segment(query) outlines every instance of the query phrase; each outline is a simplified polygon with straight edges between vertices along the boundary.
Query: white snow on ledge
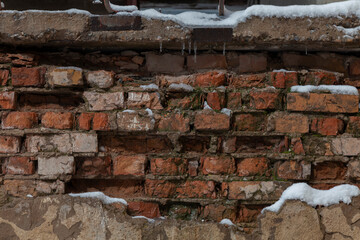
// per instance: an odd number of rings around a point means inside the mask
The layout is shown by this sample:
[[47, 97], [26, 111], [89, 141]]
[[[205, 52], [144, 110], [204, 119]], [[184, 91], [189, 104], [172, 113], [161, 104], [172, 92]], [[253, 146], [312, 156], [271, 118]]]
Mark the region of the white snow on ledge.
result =
[[360, 195], [360, 191], [358, 187], [353, 185], [345, 184], [336, 186], [329, 190], [318, 190], [311, 187], [305, 183], [296, 183], [286, 189], [278, 201], [272, 205], [263, 209], [262, 214], [266, 211], [278, 212], [286, 200], [299, 200], [305, 202], [309, 205], [313, 207], [320, 205], [323, 206], [327, 206], [343, 202], [347, 204], [351, 204], [351, 198]]
[[315, 92], [328, 91], [333, 94], [355, 95], [359, 95], [358, 89], [352, 86], [344, 85], [321, 85], [317, 86], [311, 85], [306, 85], [304, 86], [295, 86], [291, 87], [290, 91], [293, 92], [304, 93]]
[[101, 203], [108, 204], [117, 203], [121, 203], [125, 205], [127, 205], [127, 201], [121, 198], [113, 198], [105, 195], [104, 193], [100, 192], [86, 192], [84, 193], [77, 193], [79, 194], [70, 193], [69, 196], [73, 197], [90, 198], [94, 198], [99, 200], [103, 202]]

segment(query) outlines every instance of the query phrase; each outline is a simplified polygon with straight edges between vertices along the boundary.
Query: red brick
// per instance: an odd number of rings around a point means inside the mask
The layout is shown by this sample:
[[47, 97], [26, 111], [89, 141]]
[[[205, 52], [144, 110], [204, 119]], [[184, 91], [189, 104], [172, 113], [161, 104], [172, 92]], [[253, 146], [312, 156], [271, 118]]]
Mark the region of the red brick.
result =
[[12, 73], [12, 85], [18, 87], [23, 87], [21, 86], [28, 87], [36, 87], [43, 86], [45, 83], [45, 79], [44, 75], [46, 70], [44, 67], [29, 68], [23, 67], [21, 68], [13, 68], [11, 69]]
[[360, 75], [360, 58], [352, 58], [351, 60], [350, 58], [349, 65], [349, 71], [350, 75], [354, 75], [356, 76]]
[[202, 174], [206, 175], [211, 174], [231, 174], [235, 172], [235, 162], [234, 158], [225, 156], [212, 156], [210, 157], [202, 157], [200, 161], [201, 163], [201, 170]]
[[318, 163], [312, 167], [313, 174], [313, 180], [344, 180], [347, 169], [344, 163], [340, 162], [321, 162], [323, 163]]
[[225, 73], [221, 72], [213, 71], [214, 72], [209, 72], [197, 75], [195, 81], [195, 86], [204, 87], [217, 87], [225, 84], [226, 80], [226, 78]]
[[199, 164], [197, 160], [192, 160], [194, 161], [189, 161], [188, 166], [188, 172], [189, 176], [193, 177], [196, 176], [197, 176], [197, 172], [198, 170]]
[[271, 109], [275, 109], [279, 107], [281, 104], [280, 92], [274, 90], [268, 91], [270, 90], [264, 90], [260, 91], [258, 90], [254, 90], [250, 92], [250, 106], [253, 108], [261, 110]]
[[206, 100], [208, 104], [212, 109], [217, 110], [221, 110], [225, 105], [225, 93], [213, 92], [211, 92], [207, 94], [207, 98]]
[[184, 71], [184, 60], [185, 60], [183, 56], [167, 54], [161, 55], [151, 54], [153, 53], [149, 54], [146, 54], [146, 67], [147, 71], [152, 72], [178, 73]]
[[305, 155], [305, 153], [301, 138], [292, 138], [291, 141], [292, 149], [295, 155], [296, 154], [301, 155]]
[[34, 161], [33, 161], [28, 157], [10, 157], [6, 163], [6, 174], [19, 175], [30, 175], [35, 173], [35, 166]]
[[262, 158], [247, 158], [240, 161], [237, 165], [237, 174], [240, 176], [245, 177], [243, 176], [263, 175], [268, 169], [268, 161], [266, 158], [260, 157]]
[[145, 175], [145, 168], [147, 160], [145, 155], [135, 155], [127, 156], [122, 155], [115, 157], [113, 160], [113, 174], [116, 175], [138, 175], [140, 176]]
[[290, 180], [305, 180], [309, 179], [311, 172], [311, 167], [310, 163], [304, 162], [306, 161], [299, 162], [291, 160], [290, 161], [286, 161], [282, 163], [277, 165], [277, 176], [280, 178]]
[[111, 174], [111, 158], [110, 156], [106, 156], [104, 157], [87, 157], [76, 159], [77, 166], [76, 169], [76, 174], [80, 176], [110, 176]]
[[236, 151], [236, 142], [237, 138], [235, 137], [231, 137], [227, 138], [224, 139], [220, 138], [219, 139], [219, 143], [221, 140], [221, 144], [222, 152], [225, 153], [232, 153]]
[[342, 133], [344, 128], [344, 124], [342, 120], [341, 119], [333, 118], [316, 118], [318, 119], [313, 119], [311, 125], [311, 131], [314, 132], [318, 133], [322, 135], [327, 135], [334, 136]]
[[239, 69], [238, 67], [239, 72], [243, 73], [246, 72], [256, 72], [265, 71], [267, 68], [267, 59], [266, 55], [262, 54], [241, 54], [239, 57]]
[[110, 130], [110, 126], [109, 117], [107, 113], [95, 113], [93, 118], [92, 125], [92, 129], [95, 130]]
[[146, 179], [145, 182], [145, 191], [146, 195], [152, 197], [167, 198], [172, 197], [176, 190], [176, 186], [174, 183], [164, 180], [156, 180]]
[[261, 131], [265, 130], [266, 122], [267, 122], [266, 115], [260, 114], [241, 114], [235, 116], [234, 129], [236, 131]]
[[0, 69], [0, 85], [2, 86], [6, 86], [9, 78], [9, 70], [6, 70]]
[[20, 139], [19, 137], [9, 136], [0, 136], [0, 153], [18, 153], [20, 150]]
[[289, 88], [292, 86], [298, 85], [298, 73], [296, 72], [271, 72], [270, 77], [271, 75], [271, 82], [274, 87], [279, 88]]
[[322, 71], [317, 71], [315, 72], [309, 72], [306, 76], [304, 83], [306, 85], [334, 85], [338, 83], [339, 82], [340, 74], [334, 72]]
[[210, 141], [210, 137], [200, 136], [182, 136], [179, 138], [179, 142], [182, 146], [181, 152], [206, 152], [209, 147]]
[[202, 54], [196, 56], [196, 61], [194, 56], [188, 56], [187, 59], [187, 65], [188, 69], [192, 70], [203, 69], [226, 69], [227, 67], [227, 63], [226, 58], [224, 55], [216, 54], [218, 55], [212, 54]]
[[72, 129], [73, 125], [74, 118], [73, 114], [68, 112], [64, 113], [54, 112], [46, 112], [42, 117], [41, 121], [42, 125], [46, 128], [66, 129]]
[[227, 114], [217, 113], [213, 111], [205, 111], [207, 110], [200, 112], [196, 113], [195, 117], [195, 121], [194, 126], [195, 124], [195, 129], [201, 131], [213, 131], [224, 130], [228, 130], [230, 126], [230, 118]]
[[346, 130], [347, 133], [357, 134], [360, 133], [360, 117], [358, 116], [351, 116], [350, 115], [349, 120]]
[[290, 114], [286, 115], [282, 114], [283, 115], [276, 116], [275, 119], [275, 131], [285, 133], [305, 133], [309, 132], [309, 121], [307, 116], [299, 114]]
[[15, 92], [1, 92], [0, 95], [0, 109], [15, 109], [16, 105], [16, 97], [17, 97]]
[[240, 92], [229, 92], [227, 95], [227, 108], [232, 109], [241, 109], [242, 105], [242, 96]]
[[144, 216], [150, 218], [156, 218], [162, 216], [160, 215], [159, 204], [151, 202], [128, 202], [128, 206], [127, 209], [129, 214], [135, 216]]
[[341, 113], [357, 113], [359, 106], [359, 97], [355, 95], [326, 94], [320, 93], [288, 93], [287, 98], [287, 110], [292, 111], [320, 112]]
[[237, 222], [244, 223], [256, 222], [258, 215], [260, 215], [261, 211], [264, 207], [263, 205], [241, 205], [239, 209], [239, 213], [238, 215]]
[[38, 118], [36, 113], [32, 112], [9, 112], [8, 114], [3, 116], [2, 121], [2, 128], [5, 129], [10, 129], [14, 128], [21, 129], [25, 129], [34, 127], [38, 122]]
[[180, 175], [185, 174], [186, 171], [187, 161], [186, 159], [178, 158], [166, 158], [168, 159], [162, 158], [152, 158], [150, 164], [150, 169], [152, 174], [157, 175]]
[[229, 86], [233, 88], [247, 88], [256, 87], [258, 88], [265, 87], [266, 75], [267, 74], [262, 73], [261, 74], [257, 74], [239, 75], [233, 75], [229, 77]]
[[202, 105], [203, 99], [202, 95], [195, 95], [191, 96], [187, 96], [183, 98], [170, 99], [168, 103], [168, 109], [173, 109], [177, 108], [184, 109], [197, 109], [201, 107]]
[[234, 222], [235, 222], [236, 218], [236, 206], [217, 204], [209, 204], [202, 208], [201, 211], [200, 218], [214, 221], [219, 222], [223, 219], [229, 219]]
[[182, 184], [176, 188], [177, 198], [216, 198], [215, 185], [216, 184], [212, 181], [186, 181], [186, 182]]
[[190, 122], [189, 118], [184, 115], [185, 114], [176, 113], [174, 114], [166, 115], [161, 117], [158, 124], [158, 130], [161, 131], [169, 131], [188, 132], [190, 129], [189, 122]]
[[79, 130], [90, 130], [91, 128], [92, 122], [94, 115], [94, 113], [81, 113], [78, 118], [78, 126]]
[[11, 59], [12, 64], [17, 65], [34, 65], [36, 64], [35, 59], [35, 55], [26, 53], [17, 53], [13, 54], [9, 53], [8, 52], [7, 57]]

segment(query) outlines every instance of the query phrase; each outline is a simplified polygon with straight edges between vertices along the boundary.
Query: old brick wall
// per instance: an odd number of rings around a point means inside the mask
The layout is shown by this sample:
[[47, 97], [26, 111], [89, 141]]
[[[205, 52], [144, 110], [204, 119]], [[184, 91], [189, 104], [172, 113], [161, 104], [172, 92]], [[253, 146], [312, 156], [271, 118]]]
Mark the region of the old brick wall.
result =
[[[275, 202], [290, 183], [303, 181], [321, 190], [343, 183], [359, 184], [360, 123], [358, 96], [323, 93], [290, 93], [289, 88], [295, 85], [349, 85], [360, 87], [360, 58], [349, 54], [281, 52], [256, 52], [248, 53], [232, 51], [223, 54], [199, 52], [197, 56], [171, 52], [164, 53], [125, 51], [116, 53], [42, 52], [31, 53], [3, 51], [0, 55], [0, 97], [1, 119], [0, 141], [1, 171], [1, 189], [14, 197], [34, 196], [89, 191], [102, 191], [109, 196], [125, 198], [129, 203], [128, 214], [152, 217], [165, 216], [178, 219], [219, 221], [226, 217], [246, 229], [254, 228], [256, 218], [262, 208]], [[283, 68], [293, 71], [285, 72], [272, 72]], [[204, 109], [205, 100], [212, 110]]]

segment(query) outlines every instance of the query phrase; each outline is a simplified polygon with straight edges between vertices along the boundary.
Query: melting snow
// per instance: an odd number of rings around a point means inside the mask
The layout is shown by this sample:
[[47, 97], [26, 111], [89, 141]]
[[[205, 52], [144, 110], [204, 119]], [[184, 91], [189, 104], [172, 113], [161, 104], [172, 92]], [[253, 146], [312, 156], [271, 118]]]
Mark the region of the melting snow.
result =
[[222, 110], [221, 108], [221, 113], [223, 113], [229, 116], [231, 116], [232, 111], [230, 109], [224, 108]]
[[74, 197], [90, 198], [94, 198], [99, 200], [103, 202], [101, 203], [108, 204], [117, 203], [121, 203], [125, 205], [127, 205], [127, 203], [124, 199], [120, 198], [113, 198], [105, 195], [104, 193], [100, 192], [87, 192], [85, 193], [77, 193], [79, 194], [70, 193], [69, 196]]
[[113, 4], [109, 2], [110, 3], [110, 7], [115, 11], [117, 12], [126, 11], [131, 12], [136, 11], [138, 10], [137, 6], [133, 5], [121, 6]]
[[222, 219], [220, 222], [220, 224], [232, 226], [235, 226], [231, 220], [229, 219]]
[[202, 109], [206, 110], [204, 109], [213, 110], [208, 104], [206, 100], [204, 103], [204, 108]]
[[273, 72], [294, 72], [296, 71], [291, 71], [284, 69], [280, 69], [278, 70], [273, 70]]
[[262, 212], [267, 211], [278, 212], [286, 200], [299, 200], [305, 202], [309, 205], [313, 207], [318, 206], [316, 205], [327, 206], [343, 202], [347, 204], [351, 203], [351, 199], [352, 197], [360, 195], [360, 191], [358, 187], [353, 185], [345, 184], [334, 187], [329, 190], [318, 190], [311, 187], [305, 183], [296, 183], [286, 189], [278, 201], [272, 205], [263, 209]]
[[338, 26], [334, 25], [335, 28], [339, 31], [341, 31], [347, 35], [344, 36], [347, 36], [351, 38], [351, 36], [354, 36], [358, 34], [360, 30], [360, 26], [359, 26], [352, 28], [346, 28], [342, 26]]
[[140, 88], [142, 88], [144, 90], [158, 90], [159, 88], [157, 85], [152, 83], [153, 84], [145, 85], [141, 85]]
[[291, 87], [290, 91], [292, 92], [307, 93], [312, 92], [329, 91], [333, 94], [337, 94], [354, 95], [359, 95], [357, 88], [353, 87], [354, 86], [342, 85], [324, 85], [316, 86], [310, 85], [306, 85], [304, 86], [295, 86]]
[[192, 92], [194, 90], [192, 86], [182, 83], [178, 84], [174, 83], [172, 83], [168, 88], [169, 91], [181, 91]]
[[31, 198], [32, 198], [34, 197], [30, 194], [29, 194], [27, 195], [26, 196], [26, 197]]
[[134, 216], [131, 218], [136, 219], [144, 219], [148, 220], [148, 222], [152, 223], [156, 221], [154, 219], [148, 218], [144, 216]]

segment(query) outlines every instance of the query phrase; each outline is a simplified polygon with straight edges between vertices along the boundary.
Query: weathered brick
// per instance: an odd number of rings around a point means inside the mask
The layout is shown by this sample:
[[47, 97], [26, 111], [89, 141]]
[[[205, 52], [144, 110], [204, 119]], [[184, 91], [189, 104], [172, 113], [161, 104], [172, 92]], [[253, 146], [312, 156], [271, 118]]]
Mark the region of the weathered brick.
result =
[[118, 130], [123, 131], [149, 131], [153, 130], [155, 126], [155, 122], [154, 117], [150, 116], [148, 112], [119, 112], [117, 115], [117, 120]]
[[311, 164], [307, 162], [303, 161], [299, 162], [298, 161], [290, 160], [291, 161], [286, 161], [282, 163], [278, 163], [276, 169], [277, 167], [277, 175], [279, 178], [291, 180], [307, 180], [310, 178], [311, 172]]
[[28, 153], [29, 152], [35, 153], [40, 152], [55, 152], [68, 153], [72, 153], [72, 147], [71, 140], [69, 134], [60, 134], [56, 135], [27, 135], [26, 138], [25, 142]]
[[211, 92], [207, 94], [207, 96], [206, 100], [208, 104], [212, 109], [217, 110], [221, 110], [225, 105], [225, 93], [217, 92]]
[[115, 73], [111, 71], [108, 71], [101, 70], [97, 71], [91, 71], [85, 74], [86, 78], [86, 79], [89, 85], [93, 87], [104, 88], [110, 88], [114, 83], [114, 77]]
[[49, 70], [48, 73], [48, 82], [51, 86], [60, 87], [66, 87], [79, 86], [83, 85], [83, 81], [82, 74], [83, 73], [82, 69], [74, 67], [57, 67], [59, 68], [54, 68]]
[[204, 87], [216, 87], [224, 85], [226, 81], [226, 76], [224, 72], [213, 71], [211, 72], [203, 73], [196, 75], [194, 86]]
[[360, 132], [360, 117], [358, 116], [351, 116], [350, 115], [349, 120], [346, 130], [347, 133], [355, 134], [359, 134]]
[[7, 114], [2, 116], [2, 128], [5, 129], [11, 129], [15, 128], [20, 129], [25, 129], [34, 127], [38, 122], [38, 118], [36, 113], [32, 112], [10, 112]]
[[258, 175], [263, 175], [268, 169], [269, 168], [268, 159], [264, 158], [265, 157], [261, 157], [259, 158], [247, 158], [240, 161], [237, 165], [237, 174], [242, 177]]
[[79, 130], [89, 130], [91, 129], [92, 121], [94, 114], [95, 113], [81, 113], [78, 118], [78, 126]]
[[32, 196], [36, 196], [38, 195], [36, 189], [36, 184], [35, 180], [4, 180], [4, 188], [7, 193], [8, 194], [17, 197], [26, 197], [26, 195], [31, 194]]
[[192, 70], [203, 69], [227, 69], [227, 63], [226, 58], [224, 55], [216, 54], [203, 54], [199, 55], [196, 55], [196, 60], [194, 56], [187, 56], [187, 65], [188, 69]]
[[235, 162], [234, 158], [226, 156], [211, 156], [209, 157], [202, 157], [200, 161], [201, 163], [201, 170], [202, 174], [206, 175], [211, 174], [231, 174], [235, 172], [236, 168], [235, 166]]
[[121, 155], [114, 158], [113, 159], [113, 173], [115, 176], [120, 175], [134, 175], [141, 176], [145, 174], [145, 168], [147, 161], [146, 156], [144, 155], [133, 155], [129, 156], [123, 155]]
[[9, 70], [0, 69], [0, 85], [2, 86], [6, 86], [8, 82], [9, 78]]
[[320, 112], [341, 113], [357, 113], [358, 111], [359, 97], [355, 95], [344, 95], [334, 94], [312, 93], [288, 93], [287, 98], [287, 110], [292, 111]]
[[150, 162], [150, 169], [152, 174], [157, 175], [182, 175], [186, 173], [187, 166], [188, 162], [186, 159], [178, 158], [152, 158]]
[[294, 154], [303, 155], [305, 155], [305, 153], [301, 138], [292, 138], [291, 141], [292, 151], [293, 149]]
[[236, 131], [263, 131], [265, 128], [267, 120], [267, 116], [263, 114], [252, 114], [248, 113], [250, 114], [243, 114], [237, 115], [235, 116], [234, 129]]
[[34, 54], [26, 53], [9, 53], [5, 56], [10, 59], [11, 59], [11, 63], [15, 65], [34, 65], [36, 64], [35, 60], [35, 56]]
[[258, 216], [260, 215], [261, 211], [264, 207], [263, 205], [241, 205], [239, 208], [237, 222], [244, 223], [256, 222]]
[[172, 197], [176, 190], [176, 186], [174, 183], [164, 180], [156, 180], [146, 179], [145, 182], [145, 192], [147, 196], [154, 197], [165, 198]]
[[6, 162], [5, 165], [5, 172], [6, 174], [19, 175], [30, 175], [35, 173], [35, 166], [34, 161], [33, 161], [28, 157], [23, 157], [18, 156], [14, 157], [9, 157]]
[[316, 118], [318, 119], [313, 119], [311, 125], [311, 131], [314, 132], [318, 133], [322, 135], [329, 135], [334, 136], [343, 132], [344, 126], [344, 124], [342, 120], [337, 118]]
[[16, 98], [17, 96], [15, 92], [1, 92], [0, 95], [0, 109], [15, 109], [16, 105]]
[[216, 184], [212, 181], [186, 181], [186, 182], [178, 186], [176, 189], [177, 198], [216, 198], [215, 185]]
[[71, 134], [72, 146], [72, 151], [76, 153], [83, 153], [98, 152], [98, 141], [97, 136], [96, 134], [78, 133], [73, 133]]
[[267, 89], [263, 90], [252, 90], [250, 93], [250, 106], [253, 108], [261, 110], [271, 109], [275, 109], [281, 106], [281, 101], [280, 92], [274, 89]]
[[130, 215], [140, 216], [144, 216], [150, 218], [156, 218], [162, 216], [160, 215], [159, 204], [151, 202], [128, 202], [128, 205], [127, 210]]
[[148, 93], [150, 92], [130, 92], [128, 93], [127, 106], [129, 108], [142, 108], [159, 109], [163, 109], [163, 108], [160, 101], [160, 97], [159, 93], [154, 92]]
[[350, 75], [356, 76], [360, 75], [360, 59], [358, 58], [351, 58], [349, 62], [349, 71]]
[[230, 126], [230, 118], [228, 115], [220, 113], [215, 113], [217, 112], [205, 110], [197, 113], [196, 112], [194, 125], [196, 130], [201, 131], [211, 131], [228, 130]]
[[240, 73], [251, 72], [255, 72], [266, 71], [267, 67], [267, 59], [266, 55], [262, 54], [240, 54], [239, 57], [239, 65], [238, 70]]
[[179, 142], [182, 146], [181, 152], [206, 152], [209, 147], [210, 143], [210, 137], [200, 136], [180, 136], [179, 141]]
[[152, 72], [174, 73], [178, 73], [183, 71], [184, 69], [184, 58], [183, 56], [167, 54], [161, 55], [157, 55], [152, 53], [150, 54], [146, 54], [146, 67], [147, 71]]
[[170, 131], [187, 132], [190, 130], [190, 126], [189, 125], [190, 121], [188, 117], [187, 117], [183, 114], [179, 113], [176, 113], [168, 115], [162, 116], [161, 115], [157, 128], [160, 131]]
[[48, 179], [55, 179], [62, 175], [73, 174], [75, 169], [74, 166], [74, 157], [70, 156], [64, 156], [52, 157], [48, 158], [39, 156], [38, 159], [38, 174]]
[[113, 130], [117, 128], [116, 122], [116, 118], [115, 114], [107, 113], [94, 113], [94, 116], [92, 120], [92, 129], [98, 131], [100, 131]]
[[77, 158], [76, 161], [76, 166], [77, 164], [76, 171], [76, 175], [83, 176], [88, 176], [92, 177], [99, 176], [110, 176], [111, 174], [111, 158], [110, 156], [107, 156], [103, 157], [91, 157]]
[[318, 163], [312, 167], [313, 174], [313, 180], [344, 180], [347, 169], [345, 164], [341, 162], [321, 162], [323, 163]]
[[68, 112], [63, 113], [57, 112], [46, 112], [42, 117], [41, 121], [42, 125], [46, 128], [66, 129], [72, 129], [73, 127], [74, 117], [72, 113]]
[[23, 67], [21, 68], [12, 68], [11, 71], [12, 71], [11, 82], [13, 86], [20, 87], [24, 86], [25, 87], [39, 87], [44, 85], [45, 83], [45, 76], [46, 68], [42, 67], [29, 68]]
[[201, 108], [203, 101], [203, 99], [202, 94], [196, 94], [198, 95], [186, 96], [183, 98], [170, 99], [168, 103], [168, 108], [169, 110], [178, 108], [183, 109], [197, 109]]
[[99, 93], [97, 92], [84, 92], [84, 96], [89, 105], [88, 105], [90, 110], [93, 111], [102, 111], [109, 110], [122, 109], [124, 106], [124, 93], [122, 92]]
[[356, 155], [360, 154], [360, 139], [358, 138], [333, 138], [331, 142], [331, 149], [333, 153], [337, 155], [352, 156], [358, 156]]
[[223, 219], [229, 219], [234, 222], [235, 222], [236, 218], [236, 206], [229, 205], [215, 204], [209, 204], [202, 208], [201, 211], [200, 218], [214, 221], [219, 222]]
[[160, 86], [161, 87], [167, 87], [172, 84], [182, 84], [191, 85], [194, 83], [195, 79], [195, 75], [192, 74], [190, 75], [173, 76], [169, 75], [157, 75], [156, 78], [156, 84]]
[[20, 139], [19, 137], [9, 136], [0, 136], [0, 153], [18, 153], [20, 150], [21, 144]]
[[278, 116], [275, 116], [275, 131], [285, 133], [305, 133], [309, 132], [309, 121], [307, 116], [299, 114], [282, 114]]
[[358, 161], [357, 159], [349, 162], [347, 166], [347, 171], [346, 176], [347, 176], [351, 179], [359, 180], [360, 178], [360, 161]]
[[197, 176], [198, 169], [199, 165], [199, 162], [196, 160], [191, 160], [193, 161], [189, 161], [188, 168], [188, 174], [192, 177]]
[[271, 81], [272, 85], [277, 88], [288, 88], [292, 86], [298, 85], [298, 73], [296, 72], [289, 71], [285, 72], [281, 72], [272, 72], [270, 73]]
[[306, 85], [336, 85], [339, 81], [339, 79], [344, 75], [338, 73], [326, 71], [314, 71], [316, 72], [311, 72], [307, 73], [305, 78], [304, 83]]
[[232, 153], [236, 151], [236, 137], [228, 137], [230, 138], [223, 139], [221, 140], [222, 146], [222, 152], [225, 153]]
[[266, 75], [267, 74], [262, 73], [261, 74], [257, 74], [237, 75], [233, 75], [229, 77], [229, 87], [236, 88], [242, 88], [259, 87], [257, 88], [265, 87]]
[[242, 94], [239, 92], [229, 92], [227, 95], [227, 108], [237, 110], [241, 109], [242, 105]]

